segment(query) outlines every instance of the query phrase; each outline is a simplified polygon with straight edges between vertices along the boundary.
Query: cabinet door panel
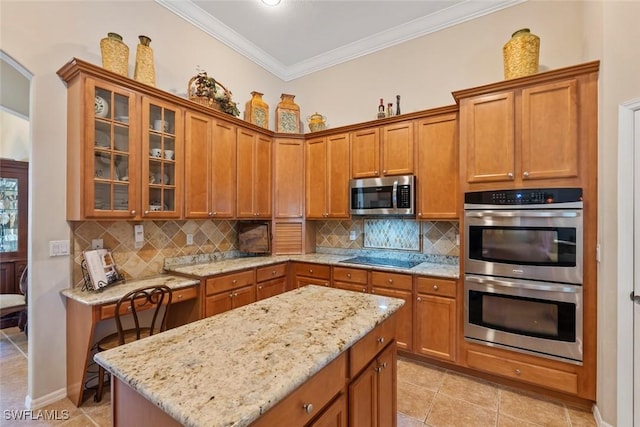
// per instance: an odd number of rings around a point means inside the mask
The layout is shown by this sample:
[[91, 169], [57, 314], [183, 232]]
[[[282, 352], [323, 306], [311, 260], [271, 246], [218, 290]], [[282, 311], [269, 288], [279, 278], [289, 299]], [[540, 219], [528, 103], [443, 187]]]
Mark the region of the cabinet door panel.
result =
[[395, 425], [397, 404], [397, 384], [396, 365], [397, 359], [396, 346], [392, 344], [377, 358], [378, 376], [378, 388], [377, 411], [378, 427]]
[[478, 97], [463, 100], [461, 107], [461, 137], [466, 143], [466, 167], [467, 181], [471, 183], [508, 180], [513, 180], [515, 168], [514, 133], [515, 108], [513, 91]]
[[382, 169], [381, 174], [386, 176], [391, 175], [405, 175], [414, 173], [414, 126], [412, 121], [383, 127], [381, 140], [382, 160]]
[[411, 351], [413, 347], [413, 299], [412, 292], [408, 291], [384, 288], [376, 287], [374, 286], [371, 293], [385, 296], [403, 299], [405, 303], [397, 313], [396, 330], [395, 335], [398, 348], [409, 351]]
[[305, 186], [303, 162], [304, 156], [304, 145], [302, 140], [290, 140], [282, 138], [277, 138], [275, 142], [274, 165], [275, 163], [274, 177], [275, 202], [274, 211], [275, 218], [302, 218], [304, 209], [304, 188]]
[[328, 172], [326, 186], [327, 184], [327, 216], [331, 218], [350, 218], [349, 205], [349, 165], [350, 161], [349, 144], [349, 136], [347, 133], [327, 137], [327, 150]]
[[375, 361], [366, 368], [362, 374], [349, 385], [349, 425], [361, 427], [377, 427], [377, 402], [378, 398], [377, 385], [377, 373], [375, 369]]
[[285, 276], [280, 278], [264, 282], [258, 283], [257, 288], [257, 294], [256, 299], [259, 300], [265, 299], [285, 292], [286, 290], [287, 280]]
[[325, 410], [323, 414], [310, 425], [310, 427], [347, 427], [347, 401], [346, 394], [343, 393]]
[[207, 317], [227, 311], [232, 309], [232, 304], [233, 296], [231, 291], [214, 295], [206, 297], [205, 304], [205, 317]]
[[255, 285], [248, 286], [236, 289], [233, 291], [232, 307], [235, 308], [241, 307], [252, 303], [256, 301], [256, 289]]
[[380, 163], [379, 156], [379, 128], [370, 128], [351, 133], [351, 162], [352, 178], [378, 177], [379, 173], [379, 167]]
[[417, 181], [418, 219], [454, 219], [458, 217], [458, 189], [459, 159], [457, 129], [457, 113], [422, 120], [417, 123], [417, 164]]
[[328, 192], [327, 179], [328, 175], [327, 170], [328, 165], [327, 154], [327, 142], [325, 138], [306, 140], [305, 149], [305, 210], [307, 219], [322, 219], [327, 211], [326, 202]]
[[211, 201], [211, 162], [212, 152], [211, 147], [212, 133], [211, 120], [207, 117], [191, 112], [187, 112], [185, 122], [185, 160], [186, 164], [185, 173], [185, 217], [190, 218], [208, 218], [212, 210], [210, 205]]
[[0, 294], [12, 294], [19, 293], [17, 284], [15, 280], [15, 266], [13, 262], [4, 262], [0, 264]]
[[448, 298], [436, 297], [423, 294], [418, 294], [418, 299], [416, 309], [416, 352], [423, 355], [449, 361], [455, 361], [456, 356], [455, 352], [456, 310], [456, 303], [454, 299]]
[[213, 126], [213, 154], [211, 172], [211, 177], [212, 217], [217, 218], [233, 218], [235, 214], [236, 186], [236, 127], [225, 122], [216, 121]]
[[256, 159], [255, 164], [254, 186], [255, 210], [256, 216], [260, 218], [270, 218], [272, 214], [271, 206], [272, 202], [271, 192], [272, 186], [272, 139], [259, 134], [256, 141], [255, 154]]
[[578, 176], [579, 149], [578, 144], [578, 117], [577, 82], [576, 79], [524, 89], [522, 95], [522, 179], [571, 178]]
[[254, 218], [254, 207], [253, 203], [254, 197], [254, 169], [255, 171], [254, 146], [255, 134], [238, 128], [237, 137], [237, 202], [236, 213], [238, 217]]

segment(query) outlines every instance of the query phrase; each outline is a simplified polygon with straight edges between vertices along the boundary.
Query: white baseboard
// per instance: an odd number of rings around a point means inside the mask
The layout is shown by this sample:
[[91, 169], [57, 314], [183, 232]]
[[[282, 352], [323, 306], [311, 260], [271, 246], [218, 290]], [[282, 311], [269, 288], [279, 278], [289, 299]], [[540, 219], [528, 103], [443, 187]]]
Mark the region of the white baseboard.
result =
[[597, 406], [598, 405], [593, 405], [593, 410], [592, 410], [596, 423], [598, 427], [613, 427], [613, 426], [605, 422], [602, 418], [599, 410]]
[[41, 408], [58, 401], [64, 399], [67, 395], [67, 391], [66, 387], [65, 387], [33, 400], [32, 401], [31, 396], [27, 395], [25, 399], [25, 408], [33, 410]]

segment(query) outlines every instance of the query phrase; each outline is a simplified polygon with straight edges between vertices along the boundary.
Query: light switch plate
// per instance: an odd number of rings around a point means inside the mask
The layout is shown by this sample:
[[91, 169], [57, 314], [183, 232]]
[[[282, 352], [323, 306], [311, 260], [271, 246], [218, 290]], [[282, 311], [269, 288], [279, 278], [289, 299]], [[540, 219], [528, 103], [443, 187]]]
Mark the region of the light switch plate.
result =
[[134, 247], [137, 249], [142, 248], [144, 244], [144, 228], [143, 224], [138, 224], [134, 225]]
[[186, 237], [186, 245], [192, 245], [194, 244], [193, 239], [193, 234], [187, 234]]
[[69, 256], [70, 252], [69, 240], [60, 240], [56, 241], [49, 241], [50, 252], [49, 253], [51, 257], [58, 256]]

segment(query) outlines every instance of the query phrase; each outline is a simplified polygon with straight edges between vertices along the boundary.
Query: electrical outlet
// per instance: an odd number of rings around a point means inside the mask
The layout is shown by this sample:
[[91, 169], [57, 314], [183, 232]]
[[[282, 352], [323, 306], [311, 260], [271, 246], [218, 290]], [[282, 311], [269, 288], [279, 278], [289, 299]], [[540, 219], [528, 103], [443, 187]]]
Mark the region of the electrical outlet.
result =
[[186, 237], [186, 244], [188, 245], [192, 245], [194, 244], [193, 239], [193, 234], [187, 234]]
[[356, 240], [357, 236], [357, 232], [355, 230], [351, 230], [350, 233], [349, 237], [351, 241], [352, 241]]
[[459, 246], [460, 244], [460, 236], [457, 232], [455, 235], [455, 242], [456, 246]]
[[92, 242], [92, 246], [91, 244], [92, 249], [96, 250], [97, 249], [103, 249], [103, 239], [93, 239]]

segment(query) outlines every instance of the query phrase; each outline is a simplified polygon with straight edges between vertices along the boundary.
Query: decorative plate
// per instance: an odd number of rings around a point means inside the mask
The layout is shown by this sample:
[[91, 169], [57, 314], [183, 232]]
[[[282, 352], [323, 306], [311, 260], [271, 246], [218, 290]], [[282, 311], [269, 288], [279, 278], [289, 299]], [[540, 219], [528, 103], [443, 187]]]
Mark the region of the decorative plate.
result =
[[95, 96], [94, 105], [94, 111], [96, 116], [101, 117], [107, 117], [109, 113], [109, 105], [107, 101], [103, 98], [97, 95]]

